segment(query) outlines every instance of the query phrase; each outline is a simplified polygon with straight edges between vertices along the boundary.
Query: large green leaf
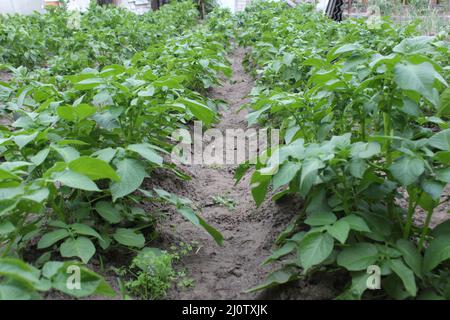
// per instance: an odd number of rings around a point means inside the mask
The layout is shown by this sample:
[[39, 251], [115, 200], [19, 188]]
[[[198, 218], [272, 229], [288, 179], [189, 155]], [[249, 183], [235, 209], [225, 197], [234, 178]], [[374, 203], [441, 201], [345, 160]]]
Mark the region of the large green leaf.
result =
[[401, 252], [404, 259], [408, 266], [413, 270], [416, 275], [420, 277], [422, 274], [422, 258], [417, 249], [412, 242], [404, 239], [399, 239], [396, 243], [396, 248]]
[[113, 238], [119, 243], [126, 246], [131, 247], [136, 247], [140, 248], [144, 246], [145, 244], [145, 239], [141, 232], [136, 232], [136, 231], [132, 229], [119, 228], [116, 231], [113, 235]]
[[344, 221], [349, 224], [350, 228], [353, 230], [363, 232], [370, 232], [370, 229], [364, 219], [360, 217], [353, 214], [346, 216], [341, 219], [340, 220]]
[[0, 258], [0, 276], [10, 278], [21, 282], [22, 283], [34, 286], [39, 284], [40, 280], [39, 278], [40, 274], [39, 270], [18, 259], [12, 258]]
[[320, 159], [316, 158], [312, 158], [305, 160], [302, 164], [301, 176], [299, 190], [301, 195], [306, 196], [315, 182], [318, 176], [318, 169], [323, 168], [324, 164]]
[[356, 271], [365, 270], [368, 266], [373, 264], [377, 261], [378, 257], [378, 251], [375, 245], [368, 243], [357, 243], [349, 247], [344, 248], [337, 256], [337, 264], [345, 268], [350, 271]]
[[320, 263], [324, 261], [331, 253], [333, 249], [334, 245], [334, 241], [332, 237], [327, 233], [314, 232], [306, 235], [300, 242], [298, 246], [299, 261], [305, 272], [311, 267]]
[[328, 233], [331, 235], [341, 243], [344, 244], [346, 241], [350, 230], [350, 226], [346, 221], [341, 219], [336, 222], [332, 225], [328, 227], [327, 228]]
[[260, 206], [264, 200], [267, 193], [268, 189], [270, 183], [271, 175], [264, 175], [259, 172], [260, 171], [255, 171], [252, 176], [251, 179], [251, 191], [254, 201], [255, 201], [257, 206]]
[[60, 248], [60, 252], [62, 257], [79, 257], [84, 263], [88, 263], [96, 251], [95, 247], [91, 240], [85, 237], [79, 237], [75, 239], [73, 238], [68, 238], [65, 242], [61, 244]]
[[129, 158], [125, 158], [117, 163], [117, 172], [121, 181], [112, 183], [110, 188], [112, 196], [114, 201], [119, 198], [123, 197], [131, 193], [140, 187], [146, 175], [145, 168], [140, 161], [133, 159]]
[[112, 224], [114, 224], [119, 223], [122, 219], [121, 215], [119, 210], [114, 207], [110, 202], [102, 201], [96, 203], [95, 208], [99, 215], [108, 222]]
[[412, 296], [416, 296], [417, 290], [414, 273], [399, 259], [392, 259], [389, 263], [390, 268], [399, 276], [403, 283], [407, 292]]
[[284, 185], [288, 183], [295, 177], [297, 173], [301, 168], [301, 167], [300, 163], [294, 162], [288, 162], [284, 164], [283, 164], [276, 174], [273, 177], [272, 181], [273, 185], [273, 189], [275, 190]]
[[450, 129], [446, 129], [435, 134], [429, 139], [429, 143], [432, 147], [445, 151], [450, 151]]
[[80, 173], [88, 177], [93, 180], [103, 179], [107, 178], [119, 182], [120, 178], [112, 167], [106, 162], [100, 159], [83, 156], [69, 162], [68, 166], [72, 171]]
[[60, 173], [55, 176], [54, 180], [60, 182], [66, 186], [73, 188], [78, 189], [89, 191], [100, 191], [95, 183], [86, 176], [82, 174], [68, 170]]
[[177, 100], [178, 102], [183, 104], [187, 106], [188, 108], [196, 118], [200, 120], [207, 125], [211, 124], [214, 119], [216, 113], [207, 106], [197, 101], [186, 98], [182, 98]]
[[273, 287], [273, 286], [283, 284], [298, 278], [298, 276], [295, 270], [296, 269], [286, 267], [282, 269], [275, 271], [268, 276], [264, 282], [246, 291], [247, 292], [252, 292]]
[[331, 212], [328, 211], [324, 212], [311, 212], [305, 220], [305, 223], [312, 226], [319, 226], [328, 225], [334, 223], [337, 219], [336, 215]]
[[141, 144], [136, 144], [130, 145], [126, 148], [137, 153], [147, 160], [151, 162], [160, 166], [163, 164], [163, 158], [148, 144], [145, 143]]
[[49, 247], [59, 241], [69, 236], [71, 234], [65, 229], [58, 229], [47, 233], [42, 236], [37, 245], [38, 249], [43, 249]]
[[198, 215], [189, 207], [181, 207], [183, 208], [179, 208], [176, 210], [192, 223], [197, 226], [203, 227], [214, 239], [219, 245], [223, 245], [223, 238], [222, 234], [210, 225], [208, 224]]
[[71, 225], [70, 224], [71, 229], [76, 233], [80, 235], [92, 236], [98, 239], [101, 239], [101, 237], [96, 230], [95, 230], [91, 227], [85, 224], [79, 223], [75, 223]]
[[439, 116], [450, 116], [450, 87], [448, 87], [441, 95], [441, 105], [437, 114]]
[[392, 174], [403, 186], [407, 186], [417, 181], [419, 177], [424, 171], [424, 161], [419, 158], [408, 156], [403, 156], [396, 160], [389, 168], [389, 169]]
[[431, 271], [442, 262], [450, 258], [450, 235], [446, 234], [447, 235], [441, 235], [432, 240], [429, 246], [425, 251], [424, 259], [423, 264], [423, 269], [425, 273]]
[[24, 134], [13, 136], [13, 140], [17, 145], [19, 148], [20, 150], [36, 138], [39, 132], [37, 131], [33, 133], [28, 135]]
[[[92, 295], [100, 295], [113, 297], [117, 294], [102, 277], [84, 266], [75, 264], [72, 262], [60, 262], [50, 261], [45, 264], [43, 268], [43, 273], [51, 280], [53, 288], [69, 295], [80, 298]], [[68, 277], [71, 277], [75, 274], [70, 270], [79, 271], [80, 288], [71, 288], [67, 285], [72, 280]]]
[[[435, 80], [438, 78], [437, 73], [432, 64], [425, 62], [420, 64], [402, 63], [396, 64], [394, 72], [395, 76], [395, 81], [399, 88], [406, 90], [410, 90], [422, 95], [428, 100], [437, 106], [436, 98], [437, 92], [433, 88]], [[439, 98], [437, 95], [437, 99]]]

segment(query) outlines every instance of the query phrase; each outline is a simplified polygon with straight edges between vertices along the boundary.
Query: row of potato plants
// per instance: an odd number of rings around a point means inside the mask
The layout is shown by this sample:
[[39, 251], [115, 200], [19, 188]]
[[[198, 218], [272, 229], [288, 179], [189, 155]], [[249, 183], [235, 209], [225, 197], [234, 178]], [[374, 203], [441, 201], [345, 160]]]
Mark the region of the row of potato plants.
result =
[[[205, 230], [221, 245], [223, 237], [219, 232], [202, 219], [192, 207], [190, 200], [160, 189], [146, 190], [144, 179], [154, 179], [154, 169], [169, 170], [182, 179], [189, 179], [170, 160], [171, 143], [169, 137], [174, 130], [187, 125], [193, 119], [202, 120], [207, 126], [216, 120], [219, 102], [201, 95], [211, 86], [218, 83], [221, 75], [229, 75], [231, 70], [225, 57], [228, 36], [216, 28], [221, 12], [211, 15], [211, 29], [208, 22], [190, 28], [181, 34], [156, 40], [146, 50], [138, 52], [122, 64], [113, 64], [98, 68], [88, 68], [71, 75], [35, 75], [39, 80], [0, 82], [1, 99], [4, 103], [1, 116], [13, 118], [0, 126], [0, 149], [2, 161], [0, 167], [0, 298], [13, 299], [37, 298], [42, 293], [52, 289], [77, 297], [115, 294], [102, 277], [86, 267], [95, 255], [98, 260], [112, 248], [123, 248], [132, 252], [138, 251], [151, 242], [156, 216], [142, 208], [144, 201], [172, 205], [186, 219]], [[171, 25], [159, 24], [153, 25], [144, 18], [145, 29], [162, 28], [157, 32], [170, 34], [174, 24], [191, 18], [194, 5], [190, 2], [164, 6], [165, 20]], [[81, 289], [73, 290], [65, 284], [69, 276], [68, 268], [77, 264], [81, 269]], [[24, 261], [24, 257], [31, 252], [40, 256], [34, 261]], [[117, 9], [101, 9], [104, 16], [115, 15]], [[135, 28], [137, 34], [143, 31]]]
[[[282, 261], [283, 267], [271, 274], [264, 283], [251, 290], [256, 290], [298, 279], [304, 279], [315, 272], [343, 270], [348, 284], [340, 299], [358, 299], [366, 297], [405, 299], [413, 298], [450, 299], [450, 219], [431, 230], [430, 226], [436, 208], [450, 200], [443, 192], [450, 181], [450, 92], [448, 85], [450, 75], [448, 34], [443, 33], [430, 37], [416, 35], [414, 24], [400, 27], [383, 18], [380, 27], [374, 27], [362, 20], [351, 19], [338, 23], [330, 20], [307, 5], [289, 9], [284, 3], [256, 2], [235, 18], [239, 28], [238, 41], [251, 50], [245, 62], [257, 80], [248, 117], [249, 124], [281, 129], [281, 144], [266, 151], [254, 167], [244, 163], [235, 175], [239, 180], [247, 169], [254, 168], [251, 180], [253, 198], [259, 206], [272, 189], [274, 201], [289, 195], [300, 196], [304, 204], [292, 223], [276, 239], [277, 248], [265, 262]], [[377, 282], [371, 275], [381, 275], [381, 291], [368, 291], [368, 280]], [[416, 223], [415, 218], [419, 210], [425, 215], [424, 223]]]
[[137, 15], [129, 10], [119, 7], [104, 7], [96, 5], [94, 0], [88, 10], [82, 14], [76, 11], [71, 11], [60, 8], [51, 8], [45, 13], [34, 13], [30, 15], [11, 14], [5, 15], [0, 15], [0, 62], [12, 68], [25, 67], [32, 69], [46, 67], [40, 71], [49, 74], [74, 73], [82, 70], [87, 67], [102, 67], [116, 63], [120, 64], [132, 58], [134, 54], [146, 49], [150, 45], [177, 34], [194, 26], [198, 18], [198, 10], [188, 2], [183, 2], [169, 6], [164, 6], [159, 10]]

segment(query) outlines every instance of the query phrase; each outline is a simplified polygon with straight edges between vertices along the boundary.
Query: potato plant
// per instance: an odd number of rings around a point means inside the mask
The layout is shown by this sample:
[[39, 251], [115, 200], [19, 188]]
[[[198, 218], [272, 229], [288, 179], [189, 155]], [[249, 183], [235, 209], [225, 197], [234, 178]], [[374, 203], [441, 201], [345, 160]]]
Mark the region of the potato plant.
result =
[[[110, 247], [119, 246], [136, 253], [152, 240], [148, 228], [154, 228], [156, 218], [139, 206], [143, 201], [157, 202], [173, 206], [181, 215], [210, 234], [219, 245], [224, 238], [193, 209], [190, 200], [160, 189], [144, 190], [144, 178], [152, 179], [155, 168], [170, 170], [183, 179], [188, 178], [165, 156], [171, 152], [170, 133], [196, 118], [209, 125], [216, 121], [218, 103], [202, 94], [224, 74], [229, 75], [231, 71], [225, 56], [229, 36], [226, 32], [210, 30], [209, 25], [195, 26], [197, 12], [191, 2], [164, 6], [161, 11], [139, 17], [116, 8], [92, 8], [82, 18], [95, 17], [87, 28], [73, 33], [61, 44], [40, 43], [47, 59], [47, 48], [51, 53], [49, 69], [28, 73], [16, 68], [16, 80], [0, 83], [3, 116], [11, 120], [0, 127], [0, 148], [2, 160], [0, 167], [0, 298], [26, 299], [39, 297], [39, 293], [54, 289], [77, 297], [95, 294], [115, 295], [102, 277], [87, 268], [92, 258], [104, 254]], [[67, 269], [71, 265], [80, 266], [83, 291], [66, 289]], [[43, 16], [34, 15], [24, 18], [35, 28], [47, 19], [62, 19], [55, 11]], [[37, 60], [3, 54], [3, 58], [14, 64], [37, 64]], [[24, 262], [24, 254], [33, 247], [41, 254], [34, 265]], [[106, 56], [91, 46], [97, 38], [105, 40]], [[64, 28], [57, 30], [59, 25], [52, 21], [43, 28], [53, 28], [62, 35]], [[85, 59], [66, 59], [75, 52], [86, 55]], [[80, 50], [72, 51], [71, 42], [81, 46]], [[14, 17], [1, 18], [15, 21]], [[86, 42], [80, 41], [81, 36], [86, 38]]]
[[[291, 193], [302, 198], [304, 205], [295, 220], [276, 240], [277, 248], [265, 263], [282, 259], [284, 266], [270, 275], [267, 281], [251, 290], [257, 290], [305, 277], [320, 270], [344, 269], [351, 278], [345, 291], [337, 299], [359, 299], [368, 294], [367, 283], [370, 268], [378, 267], [381, 275], [382, 296], [398, 299], [419, 298], [450, 299], [449, 263], [450, 253], [449, 220], [431, 230], [430, 226], [436, 206], [450, 199], [441, 196], [445, 187], [450, 183], [450, 106], [448, 82], [450, 78], [448, 33], [429, 37], [417, 35], [413, 25], [400, 28], [385, 18], [381, 28], [373, 28], [362, 20], [349, 20], [338, 24], [314, 12], [311, 6], [299, 6], [289, 10], [285, 4], [257, 2], [237, 17], [238, 41], [251, 48], [247, 61], [257, 80], [248, 117], [249, 124], [257, 124], [272, 128], [281, 128], [283, 142], [279, 147], [268, 149], [254, 169], [251, 180], [253, 197], [259, 206], [271, 188], [274, 201]], [[424, 224], [414, 223], [414, 216], [419, 208], [425, 212]], [[245, 164], [237, 174], [238, 180], [250, 166]]]

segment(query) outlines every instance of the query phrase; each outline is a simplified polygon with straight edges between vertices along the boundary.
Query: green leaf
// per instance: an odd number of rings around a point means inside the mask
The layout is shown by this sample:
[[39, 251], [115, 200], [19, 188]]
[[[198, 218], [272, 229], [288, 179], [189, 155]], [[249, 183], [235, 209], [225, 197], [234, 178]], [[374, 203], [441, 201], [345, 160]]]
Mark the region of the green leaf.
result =
[[403, 186], [407, 186], [417, 181], [419, 177], [424, 171], [424, 164], [423, 160], [415, 157], [407, 156], [403, 156], [396, 160], [389, 168], [389, 169], [392, 174]]
[[368, 166], [366, 162], [362, 159], [354, 159], [350, 161], [350, 165], [349, 167], [351, 175], [355, 177], [356, 178], [362, 179], [366, 170]]
[[85, 237], [79, 237], [75, 239], [69, 237], [65, 242], [61, 244], [60, 248], [60, 252], [62, 257], [79, 257], [83, 263], [88, 263], [89, 261], [95, 253], [95, 247], [91, 240]]
[[321, 226], [330, 224], [334, 223], [337, 219], [335, 214], [331, 212], [314, 212], [309, 214], [307, 218], [305, 219], [305, 223], [312, 226]]
[[360, 300], [364, 292], [368, 289], [367, 282], [370, 275], [364, 271], [365, 272], [355, 272], [351, 274], [352, 279], [350, 287], [337, 297], [335, 298], [338, 300]]
[[127, 148], [128, 150], [133, 151], [137, 153], [147, 160], [151, 162], [160, 166], [163, 164], [163, 159], [151, 146], [151, 145], [145, 143], [143, 144], [137, 144], [129, 145]]
[[280, 258], [281, 257], [286, 255], [290, 253], [295, 249], [297, 248], [297, 244], [294, 242], [292, 241], [290, 241], [286, 243], [281, 247], [273, 252], [262, 264], [263, 265], [264, 265], [272, 261], [274, 261]]
[[417, 290], [414, 273], [407, 267], [405, 265], [400, 259], [393, 259], [389, 261], [389, 266], [400, 278], [401, 279], [406, 290], [411, 296], [416, 296]]
[[336, 222], [331, 226], [328, 226], [327, 229], [328, 233], [331, 235], [341, 243], [344, 244], [347, 240], [350, 229], [350, 225], [344, 220], [341, 219]]
[[444, 189], [445, 185], [444, 183], [441, 183], [437, 181], [429, 180], [423, 180], [421, 183], [421, 187], [423, 191], [427, 193], [432, 199], [438, 201]]
[[87, 225], [79, 223], [77, 223], [70, 225], [70, 226], [74, 232], [80, 235], [92, 236], [98, 238], [96, 239], [101, 239], [101, 236], [91, 227]]
[[257, 206], [260, 206], [264, 200], [267, 193], [268, 189], [270, 183], [271, 175], [264, 175], [259, 172], [260, 171], [256, 171], [252, 174], [251, 181], [251, 190], [253, 198], [256, 203]]
[[52, 148], [53, 149], [63, 158], [65, 162], [69, 162], [76, 159], [80, 156], [79, 152], [74, 148], [69, 146], [63, 147], [58, 147], [53, 145]]
[[370, 232], [370, 228], [364, 220], [364, 219], [353, 214], [349, 214], [351, 215], [346, 216], [341, 219], [340, 220], [347, 222], [350, 227], [350, 229], [357, 231], [364, 232]]
[[447, 87], [441, 95], [441, 105], [439, 111], [438, 110], [437, 116], [450, 116], [450, 87]]
[[417, 276], [421, 277], [422, 273], [422, 258], [417, 249], [412, 242], [404, 239], [399, 239], [396, 243], [396, 248], [401, 252], [404, 259], [407, 264], [414, 272]]
[[284, 185], [289, 183], [295, 176], [297, 173], [301, 168], [301, 167], [300, 163], [294, 162], [288, 162], [281, 166], [281, 167], [278, 171], [273, 177], [272, 181], [273, 185], [273, 190], [275, 190]]
[[378, 251], [375, 245], [368, 243], [357, 243], [349, 247], [344, 248], [337, 256], [337, 264], [345, 268], [350, 271], [358, 271], [367, 269], [368, 266], [373, 264], [377, 261], [378, 257]]
[[93, 180], [97, 180], [101, 179], [108, 178], [114, 181], [119, 181], [120, 178], [112, 167], [106, 162], [102, 160], [85, 156], [83, 156], [70, 162], [69, 162], [68, 166], [72, 171], [77, 172], [86, 176]]
[[450, 151], [450, 129], [446, 129], [435, 134], [430, 138], [428, 142], [430, 146], [431, 146], [440, 150], [446, 151]]
[[89, 90], [94, 88], [104, 83], [103, 79], [99, 78], [90, 78], [81, 81], [75, 84], [74, 87], [77, 90]]
[[114, 234], [113, 233], [113, 238], [119, 243], [126, 246], [131, 247], [135, 247], [140, 248], [144, 246], [145, 244], [145, 239], [142, 233], [137, 232], [132, 229], [118, 228]]
[[38, 153], [33, 156], [29, 158], [32, 163], [37, 166], [38, 166], [44, 162], [48, 155], [50, 151], [49, 147], [44, 149], [40, 150]]
[[51, 246], [57, 242], [69, 236], [71, 234], [65, 229], [59, 229], [52, 231], [43, 235], [39, 241], [37, 247], [39, 249], [43, 249]]
[[9, 221], [4, 221], [0, 223], [0, 235], [6, 235], [16, 230], [16, 227]]
[[134, 159], [126, 158], [117, 163], [117, 172], [121, 181], [112, 183], [110, 188], [112, 196], [114, 201], [119, 198], [123, 197], [131, 193], [140, 187], [146, 175], [145, 169], [141, 162]]
[[117, 152], [117, 149], [114, 149], [110, 147], [103, 149], [97, 151], [91, 155], [95, 157], [108, 163], [114, 158]]
[[324, 166], [323, 162], [317, 158], [311, 158], [305, 160], [302, 164], [301, 176], [300, 183], [300, 193], [302, 196], [306, 196], [315, 182], [317, 178], [318, 174], [318, 169], [323, 168]]
[[436, 178], [441, 181], [443, 182], [450, 183], [450, 166], [449, 168], [441, 169], [436, 170]]
[[329, 256], [333, 250], [334, 244], [334, 240], [328, 233], [324, 233], [314, 232], [306, 235], [300, 242], [298, 246], [299, 261], [305, 272], [310, 268], [315, 265], [319, 264], [325, 260]]
[[433, 90], [434, 82], [437, 78], [436, 74], [437, 74], [432, 64], [425, 62], [420, 64], [402, 63], [396, 63], [394, 71], [395, 81], [399, 88], [406, 90], [410, 90], [422, 95], [428, 100], [436, 106], [435, 94]]
[[297, 272], [292, 268], [287, 267], [282, 269], [281, 269], [269, 274], [263, 283], [248, 290], [245, 292], [252, 292], [269, 288], [274, 286], [277, 285], [283, 284], [293, 280], [297, 278]]
[[450, 234], [450, 220], [446, 220], [438, 225], [432, 230], [431, 234], [435, 237], [437, 237], [443, 235]]
[[22, 283], [33, 287], [36, 285], [38, 286], [40, 282], [39, 275], [39, 270], [33, 267], [18, 259], [12, 258], [0, 258], [0, 276], [8, 277], [12, 279], [16, 280]]
[[68, 121], [75, 121], [76, 117], [75, 112], [73, 107], [69, 106], [58, 106], [56, 110], [57, 113], [60, 118], [65, 120]]
[[379, 143], [375, 142], [364, 143], [362, 142], [357, 142], [352, 145], [351, 150], [351, 154], [353, 158], [357, 158], [366, 159], [373, 157], [375, 155], [379, 154], [381, 151], [381, 147]]
[[93, 181], [86, 176], [79, 173], [67, 170], [65, 172], [59, 173], [55, 176], [54, 180], [60, 182], [66, 186], [73, 188], [78, 189], [89, 191], [97, 191], [97, 192], [101, 191]]
[[155, 91], [155, 87], [151, 86], [150, 86], [143, 90], [139, 91], [138, 94], [139, 97], [152, 97], [154, 95]]
[[423, 266], [423, 272], [429, 272], [431, 271], [442, 262], [450, 258], [450, 235], [441, 235], [432, 240], [428, 247], [425, 251]]
[[27, 135], [19, 135], [13, 136], [13, 140], [19, 148], [20, 150], [36, 138], [39, 132], [36, 131], [35, 133]]
[[[51, 280], [53, 288], [64, 293], [75, 297], [80, 298], [92, 295], [100, 295], [114, 297], [116, 293], [101, 276], [81, 265], [74, 264], [74, 262], [66, 262], [66, 263], [50, 261], [44, 265], [43, 270], [47, 270], [52, 269], [48, 276]], [[71, 267], [75, 267], [79, 268], [80, 274], [80, 289], [72, 289], [66, 285], [70, 281], [69, 277], [73, 276], [73, 273], [69, 272]]]
[[202, 227], [210, 234], [219, 245], [223, 245], [223, 237], [221, 233], [207, 223], [189, 207], [181, 207], [183, 208], [178, 208], [177, 211], [184, 217], [192, 223], [197, 226]]
[[408, 38], [404, 39], [397, 45], [393, 49], [394, 53], [395, 52], [406, 54], [428, 53], [432, 48], [430, 44], [433, 40], [433, 37], [429, 36], [418, 36], [416, 37]]
[[21, 181], [21, 178], [15, 174], [8, 171], [4, 170], [0, 168], [0, 179], [5, 180], [9, 179], [17, 181]]
[[118, 211], [111, 203], [105, 201], [101, 201], [96, 203], [95, 208], [99, 215], [108, 222], [112, 224], [116, 224], [123, 220], [122, 219], [119, 209]]
[[207, 125], [211, 124], [214, 119], [215, 115], [214, 111], [213, 111], [205, 105], [197, 101], [186, 98], [182, 98], [177, 101], [187, 106], [188, 108], [192, 113], [195, 117], [203, 122]]

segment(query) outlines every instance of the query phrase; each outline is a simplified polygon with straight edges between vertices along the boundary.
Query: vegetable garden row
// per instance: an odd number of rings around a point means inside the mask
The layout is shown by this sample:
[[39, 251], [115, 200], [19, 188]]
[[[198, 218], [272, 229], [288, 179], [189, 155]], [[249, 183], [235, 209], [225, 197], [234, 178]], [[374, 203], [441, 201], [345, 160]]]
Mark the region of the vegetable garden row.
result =
[[[303, 198], [304, 205], [297, 218], [276, 240], [278, 247], [265, 263], [281, 260], [285, 266], [270, 275], [256, 290], [297, 279], [306, 279], [315, 272], [344, 270], [344, 279], [348, 277], [347, 286], [338, 299], [358, 299], [364, 297], [405, 299], [410, 298], [450, 299], [450, 219], [430, 231], [433, 213], [438, 206], [449, 201], [448, 196], [440, 197], [450, 180], [450, 90], [447, 85], [450, 75], [448, 33], [429, 37], [417, 35], [414, 26], [398, 27], [385, 18], [379, 28], [371, 26], [362, 19], [336, 23], [315, 12], [312, 6], [301, 6], [288, 10], [284, 4], [256, 3], [236, 18], [241, 28], [238, 38], [241, 45], [251, 47], [247, 62], [249, 70], [254, 73], [259, 82], [252, 92], [253, 100], [248, 118], [249, 124], [258, 123], [268, 128], [281, 128], [282, 146], [268, 149], [255, 168], [245, 163], [237, 172], [237, 179], [241, 178], [246, 170], [252, 169], [252, 194], [258, 206], [266, 198], [270, 187], [276, 192], [271, 199], [276, 200], [289, 194]], [[376, 271], [381, 277], [381, 290], [368, 291], [368, 280]], [[415, 214], [420, 208], [427, 215], [423, 224], [414, 224]]]
[[[450, 182], [450, 78], [448, 33], [429, 37], [417, 35], [414, 25], [398, 26], [386, 19], [378, 26], [367, 24], [363, 19], [332, 22], [308, 4], [290, 8], [284, 3], [256, 2], [233, 17], [229, 11], [216, 9], [200, 24], [196, 7], [192, 2], [173, 3], [139, 17], [121, 8], [92, 6], [85, 14], [71, 13], [57, 9], [44, 14], [0, 16], [0, 70], [7, 70], [14, 76], [9, 82], [0, 81], [0, 299], [31, 299], [50, 296], [55, 290], [77, 298], [95, 295], [118, 296], [101, 274], [103, 262], [115, 250], [132, 262], [116, 273], [128, 281], [121, 290], [122, 297], [163, 298], [175, 276], [170, 264], [189, 248], [170, 255], [154, 246], [159, 212], [144, 210], [145, 202], [168, 207], [208, 233], [220, 245], [225, 241], [219, 230], [208, 224], [191, 200], [157, 187], [158, 172], [167, 171], [179, 179], [191, 178], [169, 159], [174, 143], [169, 138], [177, 128], [188, 128], [194, 119], [208, 127], [220, 120], [219, 112], [223, 102], [208, 97], [208, 89], [221, 83], [232, 71], [226, 57], [232, 42], [248, 49], [246, 68], [256, 79], [247, 119], [249, 125], [281, 130], [281, 144], [267, 149], [255, 164], [243, 163], [235, 170], [236, 182], [251, 173], [252, 194], [256, 204], [299, 196], [303, 204], [295, 218], [276, 239], [273, 254], [262, 263], [280, 266], [262, 283], [248, 290], [255, 291], [296, 280], [307, 281], [315, 273], [331, 272], [345, 281], [339, 299], [382, 298], [407, 299], [450, 299], [450, 219], [431, 229], [435, 211], [450, 200], [444, 193]], [[69, 284], [73, 267], [81, 272], [82, 289], [74, 290]], [[381, 276], [380, 290], [367, 290], [371, 280], [374, 273]], [[424, 213], [424, 223], [417, 223], [417, 215]]]
[[[216, 119], [217, 103], [203, 95], [208, 88], [217, 84], [219, 75], [231, 73], [224, 54], [229, 37], [220, 30], [219, 20], [212, 14], [208, 24], [198, 25], [198, 12], [193, 3], [183, 2], [165, 6], [159, 11], [137, 16], [123, 9], [93, 7], [81, 17], [78, 27], [71, 24], [72, 15], [60, 10], [23, 17], [17, 15], [1, 18], [1, 58], [15, 77], [11, 82], [0, 82], [1, 99], [5, 106], [1, 111], [2, 117], [9, 120], [0, 127], [1, 162], [0, 167], [0, 298], [28, 299], [37, 297], [52, 289], [77, 297], [92, 295], [117, 295], [103, 279], [87, 267], [94, 255], [99, 259], [112, 248], [123, 247], [146, 261], [144, 271], [160, 252], [157, 248], [142, 249], [151, 239], [156, 217], [146, 213], [139, 204], [146, 201], [171, 205], [188, 220], [209, 232], [218, 243], [222, 242], [222, 235], [202, 219], [190, 206], [190, 201], [160, 189], [146, 191], [144, 181], [157, 168], [172, 171], [182, 179], [189, 178], [164, 158], [170, 151], [169, 137], [172, 131], [196, 118], [208, 125]], [[67, 285], [71, 275], [68, 268], [80, 267], [82, 288], [77, 290]]]

